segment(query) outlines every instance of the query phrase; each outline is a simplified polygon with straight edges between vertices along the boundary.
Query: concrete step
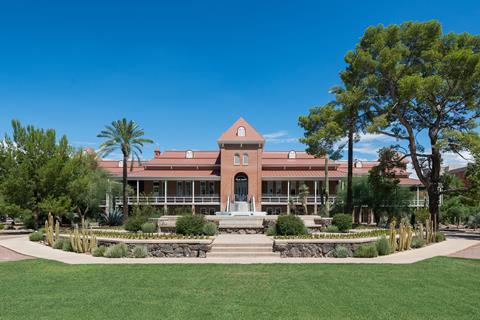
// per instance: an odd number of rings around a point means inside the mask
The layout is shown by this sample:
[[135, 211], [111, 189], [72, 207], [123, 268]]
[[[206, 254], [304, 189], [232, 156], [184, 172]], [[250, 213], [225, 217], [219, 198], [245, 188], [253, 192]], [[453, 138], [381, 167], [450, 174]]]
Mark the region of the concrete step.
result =
[[220, 247], [214, 246], [211, 251], [212, 253], [223, 252], [260, 252], [258, 253], [265, 252], [272, 252], [272, 247]]
[[253, 258], [266, 257], [270, 257], [275, 258], [280, 256], [280, 254], [279, 253], [269, 252], [210, 252], [206, 254], [208, 258], [241, 258]]
[[273, 246], [273, 244], [271, 243], [214, 243], [213, 246], [214, 248], [217, 247], [235, 248], [240, 247], [247, 247], [266, 248], [270, 248], [270, 250]]

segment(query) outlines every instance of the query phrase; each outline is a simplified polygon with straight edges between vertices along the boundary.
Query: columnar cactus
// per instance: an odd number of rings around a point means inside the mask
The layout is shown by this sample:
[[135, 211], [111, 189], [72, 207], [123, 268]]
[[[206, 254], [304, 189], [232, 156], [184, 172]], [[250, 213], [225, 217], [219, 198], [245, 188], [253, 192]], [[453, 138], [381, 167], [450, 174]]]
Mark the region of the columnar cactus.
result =
[[396, 233], [395, 226], [396, 222], [395, 219], [393, 219], [390, 224], [389, 242], [391, 250], [392, 250], [393, 253], [396, 250], [397, 246]]
[[48, 215], [47, 221], [46, 219], [45, 223], [46, 241], [49, 246], [53, 246], [54, 240], [54, 226], [53, 217], [50, 212]]

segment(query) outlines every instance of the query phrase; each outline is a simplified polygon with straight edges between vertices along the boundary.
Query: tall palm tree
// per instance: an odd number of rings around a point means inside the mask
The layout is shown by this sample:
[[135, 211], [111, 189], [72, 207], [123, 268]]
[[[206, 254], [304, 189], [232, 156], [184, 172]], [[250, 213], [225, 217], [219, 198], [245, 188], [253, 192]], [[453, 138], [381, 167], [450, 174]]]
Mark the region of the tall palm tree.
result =
[[117, 150], [121, 150], [123, 157], [123, 179], [122, 183], [123, 187], [123, 211], [124, 217], [128, 217], [127, 181], [128, 175], [128, 159], [131, 158], [130, 172], [133, 170], [134, 161], [137, 160], [140, 165], [141, 161], [140, 156], [142, 153], [142, 149], [145, 143], [153, 143], [152, 139], [143, 138], [145, 132], [134, 121], [123, 118], [124, 119], [114, 121], [98, 134], [97, 137], [107, 139], [101, 144], [99, 153], [103, 156], [106, 156]]

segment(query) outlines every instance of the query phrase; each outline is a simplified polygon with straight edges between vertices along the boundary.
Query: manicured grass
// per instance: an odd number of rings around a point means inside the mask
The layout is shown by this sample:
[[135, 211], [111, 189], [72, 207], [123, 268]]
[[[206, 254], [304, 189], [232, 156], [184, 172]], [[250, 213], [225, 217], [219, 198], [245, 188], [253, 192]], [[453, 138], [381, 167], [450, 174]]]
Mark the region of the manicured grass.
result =
[[42, 260], [32, 260], [0, 263], [0, 319], [221, 319], [480, 319], [480, 260], [473, 260], [449, 258], [436, 258], [410, 265], [160, 265], [69, 265]]

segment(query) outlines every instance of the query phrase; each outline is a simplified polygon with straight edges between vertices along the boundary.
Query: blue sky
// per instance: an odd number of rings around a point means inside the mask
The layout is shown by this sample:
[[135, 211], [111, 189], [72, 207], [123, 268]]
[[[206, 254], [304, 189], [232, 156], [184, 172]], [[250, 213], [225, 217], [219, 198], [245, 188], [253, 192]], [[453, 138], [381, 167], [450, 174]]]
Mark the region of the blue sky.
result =
[[[123, 117], [137, 121], [160, 149], [217, 149], [216, 138], [241, 115], [267, 137], [267, 150], [304, 149], [296, 140], [303, 133], [297, 125], [298, 116], [307, 113], [310, 107], [327, 102], [332, 98], [328, 93], [329, 88], [339, 83], [338, 72], [343, 68], [343, 55], [355, 44], [369, 25], [399, 23], [406, 20], [424, 21], [436, 18], [442, 22], [445, 31], [480, 33], [480, 6], [477, 1], [350, 1], [323, 3], [319, 1], [80, 1], [74, 3], [70, 1], [1, 1], [0, 9], [0, 132], [9, 131], [12, 117], [39, 127], [53, 127], [77, 146], [98, 146], [97, 133], [110, 121]], [[356, 146], [356, 157], [366, 159], [375, 158], [375, 149], [391, 142], [375, 136], [369, 136]], [[145, 150], [145, 157], [151, 157], [153, 146]]]

